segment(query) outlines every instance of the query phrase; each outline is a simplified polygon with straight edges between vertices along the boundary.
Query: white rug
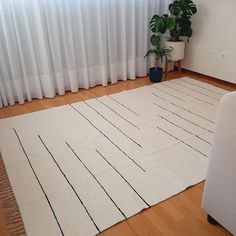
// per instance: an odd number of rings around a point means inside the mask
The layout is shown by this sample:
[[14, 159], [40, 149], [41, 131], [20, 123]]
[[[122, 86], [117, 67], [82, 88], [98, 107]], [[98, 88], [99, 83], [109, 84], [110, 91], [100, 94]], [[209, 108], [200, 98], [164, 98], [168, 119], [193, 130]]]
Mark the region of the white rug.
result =
[[169, 81], [77, 103], [53, 108], [38, 112], [6, 119], [0, 120], [0, 148], [10, 181], [20, 209], [26, 230], [28, 236], [45, 235], [55, 236], [62, 235], [84, 235], [94, 235], [115, 224], [153, 205], [162, 201], [203, 180], [205, 176], [212, 139], [218, 103], [226, 91], [208, 84], [185, 77], [180, 79]]

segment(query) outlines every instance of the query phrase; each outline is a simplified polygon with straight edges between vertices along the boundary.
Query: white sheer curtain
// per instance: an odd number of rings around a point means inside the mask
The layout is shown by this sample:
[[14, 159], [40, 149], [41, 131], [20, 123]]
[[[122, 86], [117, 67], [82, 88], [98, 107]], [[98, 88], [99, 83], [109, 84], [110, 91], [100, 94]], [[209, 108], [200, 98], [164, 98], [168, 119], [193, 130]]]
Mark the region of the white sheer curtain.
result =
[[67, 89], [75, 93], [80, 88], [88, 88], [100, 84], [104, 86], [109, 82], [115, 83], [119, 80], [133, 79], [137, 76], [144, 76], [147, 72], [147, 66], [143, 56], [147, 50], [148, 40], [148, 23], [153, 13], [159, 13], [160, 1], [156, 0], [0, 0], [0, 107], [14, 104], [16, 102], [23, 103], [34, 98], [53, 97], [57, 94], [63, 95]]

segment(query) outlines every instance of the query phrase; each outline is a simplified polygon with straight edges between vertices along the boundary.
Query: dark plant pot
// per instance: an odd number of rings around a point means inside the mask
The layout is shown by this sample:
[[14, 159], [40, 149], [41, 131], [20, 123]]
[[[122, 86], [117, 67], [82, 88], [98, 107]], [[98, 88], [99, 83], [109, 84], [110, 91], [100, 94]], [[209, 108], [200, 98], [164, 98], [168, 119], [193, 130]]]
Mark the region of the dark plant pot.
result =
[[163, 69], [163, 68], [158, 67], [157, 70], [154, 66], [153, 68], [150, 68], [149, 71], [149, 77], [151, 82], [160, 82], [162, 81]]

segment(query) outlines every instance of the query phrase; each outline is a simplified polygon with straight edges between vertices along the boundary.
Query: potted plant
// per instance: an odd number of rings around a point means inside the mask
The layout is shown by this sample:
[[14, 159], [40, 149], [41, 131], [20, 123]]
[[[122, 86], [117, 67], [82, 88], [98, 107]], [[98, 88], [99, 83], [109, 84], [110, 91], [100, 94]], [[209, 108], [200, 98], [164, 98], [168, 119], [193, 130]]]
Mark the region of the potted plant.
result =
[[174, 61], [179, 61], [183, 59], [184, 57], [184, 53], [185, 43], [182, 39], [182, 37], [187, 37], [188, 42], [190, 40], [188, 39], [192, 36], [191, 17], [197, 12], [197, 8], [195, 4], [190, 0], [174, 0], [173, 2], [169, 4], [169, 10], [171, 14], [172, 15], [165, 18], [166, 22], [166, 27], [170, 32], [170, 36], [169, 40], [167, 40], [165, 45], [173, 48], [169, 60]]
[[170, 55], [172, 48], [168, 46], [164, 47], [161, 47], [161, 35], [166, 32], [166, 27], [165, 23], [166, 23], [165, 19], [166, 15], [160, 17], [159, 15], [154, 15], [151, 20], [150, 23], [150, 28], [153, 33], [151, 36], [150, 40], [153, 47], [153, 48], [148, 50], [145, 56], [145, 58], [151, 56], [149, 55], [154, 55], [155, 59], [155, 67], [150, 68], [149, 71], [149, 77], [152, 82], [161, 82], [163, 73], [163, 68], [159, 67], [159, 62], [160, 60], [163, 64], [163, 59], [167, 59]]

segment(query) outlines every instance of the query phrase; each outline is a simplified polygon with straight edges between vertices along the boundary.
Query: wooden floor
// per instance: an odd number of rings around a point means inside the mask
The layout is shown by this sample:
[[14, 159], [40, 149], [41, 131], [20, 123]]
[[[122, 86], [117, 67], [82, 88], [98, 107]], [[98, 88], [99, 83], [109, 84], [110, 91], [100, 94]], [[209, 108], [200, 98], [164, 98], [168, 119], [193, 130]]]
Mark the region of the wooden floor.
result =
[[[193, 235], [199, 236], [210, 235], [214, 236], [227, 235], [232, 235], [221, 226], [213, 226], [208, 224], [206, 218], [206, 213], [200, 208], [204, 183], [200, 183], [175, 196], [152, 207], [108, 229], [99, 235], [104, 236], [152, 236], [165, 235], [169, 236], [176, 235], [186, 236]], [[151, 84], [148, 78], [144, 77], [145, 78], [139, 78], [133, 81], [120, 82], [116, 84], [105, 87], [100, 86], [87, 90], [82, 89], [77, 93], [68, 92], [65, 96], [58, 96], [52, 99], [46, 99], [40, 100], [36, 99], [29, 103], [22, 105], [17, 104], [15, 105], [0, 109], [0, 118], [5, 118], [32, 112], [70, 103], [114, 93]], [[176, 72], [170, 72], [168, 75], [168, 79], [172, 79], [184, 76], [188, 76], [192, 78], [213, 84], [217, 86], [231, 91], [236, 89], [236, 85], [232, 85], [227, 83], [223, 83], [202, 75], [191, 72], [185, 71], [180, 74]], [[3, 212], [0, 207], [0, 236], [8, 235], [6, 230], [5, 219]]]

